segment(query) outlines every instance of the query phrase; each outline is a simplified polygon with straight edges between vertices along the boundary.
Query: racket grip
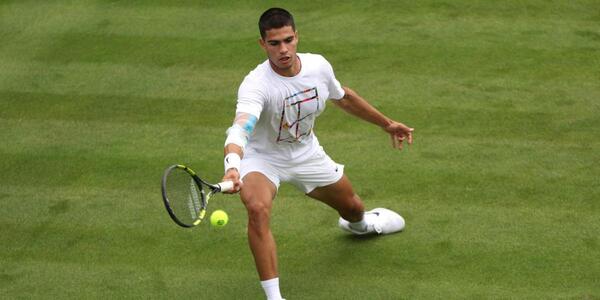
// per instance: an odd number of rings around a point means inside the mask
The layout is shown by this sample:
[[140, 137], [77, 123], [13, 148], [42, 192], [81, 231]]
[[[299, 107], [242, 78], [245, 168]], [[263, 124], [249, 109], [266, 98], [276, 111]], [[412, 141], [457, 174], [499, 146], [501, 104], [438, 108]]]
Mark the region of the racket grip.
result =
[[225, 182], [218, 183], [218, 185], [220, 188], [220, 192], [227, 192], [233, 190], [234, 185], [233, 181], [223, 181]]

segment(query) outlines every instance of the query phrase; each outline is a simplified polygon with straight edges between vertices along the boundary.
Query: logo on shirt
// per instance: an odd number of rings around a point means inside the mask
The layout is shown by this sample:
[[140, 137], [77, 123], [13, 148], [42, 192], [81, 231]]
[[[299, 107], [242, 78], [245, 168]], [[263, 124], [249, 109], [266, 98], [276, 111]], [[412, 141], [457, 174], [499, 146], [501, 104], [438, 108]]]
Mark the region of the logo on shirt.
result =
[[277, 142], [285, 142], [292, 143], [299, 142], [304, 136], [308, 136], [312, 131], [316, 114], [319, 111], [320, 107], [317, 88], [313, 87], [302, 91], [297, 92], [289, 96], [284, 99], [277, 139]]

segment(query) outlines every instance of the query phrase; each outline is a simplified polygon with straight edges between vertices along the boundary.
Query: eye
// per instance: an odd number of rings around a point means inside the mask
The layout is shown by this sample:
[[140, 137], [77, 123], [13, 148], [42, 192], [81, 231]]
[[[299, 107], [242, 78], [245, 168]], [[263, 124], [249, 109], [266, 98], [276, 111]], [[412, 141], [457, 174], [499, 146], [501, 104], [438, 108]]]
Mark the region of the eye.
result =
[[293, 37], [289, 37], [284, 40], [286, 44], [287, 42], [288, 44], [292, 42], [294, 39]]
[[276, 46], [280, 43], [277, 41], [271, 41], [268, 43], [272, 46]]

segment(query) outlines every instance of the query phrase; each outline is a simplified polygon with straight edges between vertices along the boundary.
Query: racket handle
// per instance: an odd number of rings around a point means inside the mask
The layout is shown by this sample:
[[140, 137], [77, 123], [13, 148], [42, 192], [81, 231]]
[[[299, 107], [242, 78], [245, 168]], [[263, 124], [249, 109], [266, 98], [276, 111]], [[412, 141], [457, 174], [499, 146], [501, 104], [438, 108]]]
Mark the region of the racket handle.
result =
[[225, 182], [218, 183], [218, 185], [220, 188], [220, 192], [227, 192], [233, 190], [234, 185], [233, 181], [223, 181]]

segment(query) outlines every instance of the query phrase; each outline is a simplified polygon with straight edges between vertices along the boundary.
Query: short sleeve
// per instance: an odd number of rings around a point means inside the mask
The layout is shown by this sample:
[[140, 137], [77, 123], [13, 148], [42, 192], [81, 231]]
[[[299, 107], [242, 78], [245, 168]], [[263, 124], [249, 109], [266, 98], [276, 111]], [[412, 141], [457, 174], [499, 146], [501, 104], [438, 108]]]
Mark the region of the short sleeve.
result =
[[345, 92], [341, 86], [340, 82], [336, 79], [333, 69], [333, 68], [329, 62], [325, 59], [324, 58], [327, 79], [327, 83], [329, 91], [329, 98], [332, 99], [339, 100], [343, 98], [345, 94]]
[[260, 116], [267, 98], [265, 93], [263, 89], [262, 90], [262, 85], [253, 80], [246, 78], [239, 87], [238, 92], [238, 97], [236, 111], [236, 115], [240, 113], [248, 113], [260, 119]]

